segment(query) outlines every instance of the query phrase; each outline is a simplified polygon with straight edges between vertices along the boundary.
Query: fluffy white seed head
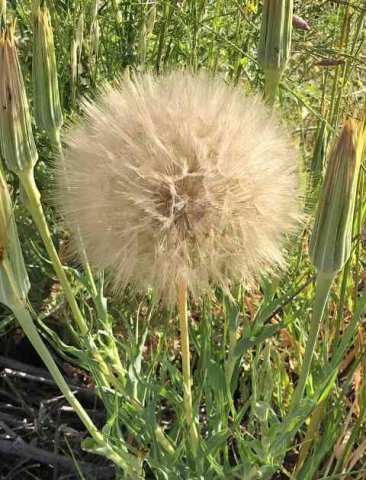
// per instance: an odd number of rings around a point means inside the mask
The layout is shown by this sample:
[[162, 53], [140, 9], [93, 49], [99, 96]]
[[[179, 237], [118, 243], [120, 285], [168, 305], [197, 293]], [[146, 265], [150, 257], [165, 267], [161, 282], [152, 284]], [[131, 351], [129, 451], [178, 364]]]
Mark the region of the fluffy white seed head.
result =
[[184, 280], [193, 296], [198, 297], [214, 284], [227, 290], [234, 281], [250, 284], [260, 270], [282, 263], [281, 247], [284, 235], [292, 229], [298, 217], [298, 179], [296, 155], [285, 134], [258, 98], [246, 98], [241, 90], [204, 75], [173, 73], [166, 77], [140, 76], [132, 80], [122, 80], [116, 89], [106, 85], [97, 101], [84, 101], [84, 117], [70, 128], [65, 137], [66, 154], [58, 169], [58, 200], [66, 222], [79, 234], [92, 265], [110, 270], [117, 290], [129, 286], [141, 293], [152, 287], [159, 298], [168, 304], [175, 303], [178, 281]]

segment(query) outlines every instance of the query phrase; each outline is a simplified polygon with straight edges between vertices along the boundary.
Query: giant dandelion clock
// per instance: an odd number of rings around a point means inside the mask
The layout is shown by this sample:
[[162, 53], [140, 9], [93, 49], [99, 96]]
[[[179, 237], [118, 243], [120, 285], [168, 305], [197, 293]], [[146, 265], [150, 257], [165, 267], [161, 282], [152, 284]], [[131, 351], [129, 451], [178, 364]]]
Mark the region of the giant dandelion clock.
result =
[[60, 163], [58, 182], [59, 202], [66, 220], [76, 233], [75, 248], [83, 249], [94, 266], [111, 271], [116, 288], [121, 290], [128, 285], [139, 293], [152, 288], [159, 299], [168, 305], [178, 303], [180, 325], [185, 414], [189, 429], [190, 449], [197, 454], [199, 443], [199, 435], [192, 406], [189, 342], [187, 319], [187, 291], [197, 298], [215, 284], [228, 293], [232, 283], [243, 282], [249, 285], [260, 270], [282, 263], [281, 247], [284, 235], [294, 226], [298, 213], [298, 181], [295, 155], [286, 135], [277, 124], [270, 111], [256, 98], [246, 98], [240, 89], [204, 75], [174, 74], [158, 78], [148, 75], [122, 80], [116, 88], [105, 87], [96, 101], [84, 101], [84, 117], [70, 128], [65, 138], [67, 148], [65, 158]]
[[210, 284], [218, 285], [227, 291], [233, 282], [250, 283], [261, 269], [282, 263], [281, 246], [284, 234], [290, 231], [297, 216], [297, 167], [293, 149], [271, 114], [257, 98], [246, 98], [241, 90], [206, 76], [175, 73], [160, 79], [146, 74], [131, 80], [122, 80], [117, 88], [106, 87], [95, 102], [84, 101], [84, 117], [70, 128], [65, 138], [67, 148], [64, 160], [60, 166], [58, 188], [60, 204], [66, 221], [79, 233], [89, 259], [93, 265], [111, 271], [116, 288], [123, 289], [127, 284], [140, 293], [152, 287], [159, 298], [170, 305], [177, 299], [177, 283], [184, 282], [194, 298], [209, 290]]

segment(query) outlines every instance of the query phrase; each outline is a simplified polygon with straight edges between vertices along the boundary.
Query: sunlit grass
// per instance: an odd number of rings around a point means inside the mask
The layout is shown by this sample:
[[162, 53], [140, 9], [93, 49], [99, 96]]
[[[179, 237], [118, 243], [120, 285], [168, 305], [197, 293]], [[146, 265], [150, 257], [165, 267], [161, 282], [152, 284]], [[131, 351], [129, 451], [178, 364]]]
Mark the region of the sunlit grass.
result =
[[[295, 13], [307, 21], [311, 30], [293, 29], [291, 53], [273, 107], [290, 130], [301, 155], [303, 201], [307, 216], [300, 236], [288, 238], [288, 269], [272, 277], [263, 276], [260, 285], [250, 292], [240, 285], [232, 293], [238, 302], [232, 303], [218, 289], [213, 297], [189, 304], [190, 353], [193, 379], [192, 406], [200, 428], [199, 455], [189, 450], [189, 433], [184, 412], [177, 311], [160, 308], [150, 294], [138, 299], [127, 291], [122, 299], [115, 299], [103, 274], [95, 274], [69, 261], [60, 246], [68, 240], [68, 233], [61, 228], [52, 204], [52, 140], [33, 124], [39, 159], [34, 174], [43, 196], [43, 206], [53, 240], [66, 266], [66, 294], [77, 299], [72, 308], [84, 330], [75, 326], [63, 293], [50, 297], [50, 284], [57, 283], [46, 251], [21, 202], [24, 192], [10, 173], [7, 179], [14, 189], [15, 212], [24, 255], [32, 286], [30, 297], [38, 318], [35, 323], [57, 354], [91, 372], [106, 410], [107, 423], [103, 432], [106, 449], [88, 440], [83, 447], [114, 460], [112, 452], [122, 451], [142, 465], [146, 478], [243, 478], [247, 480], [286, 478], [305, 480], [332, 478], [365, 479], [366, 459], [365, 424], [366, 400], [364, 342], [365, 302], [365, 177], [361, 168], [353, 227], [352, 255], [335, 278], [320, 329], [303, 400], [297, 394], [296, 409], [290, 409], [305, 354], [315, 293], [315, 272], [307, 254], [317, 201], [330, 147], [348, 116], [362, 121], [365, 110], [365, 8], [362, 2], [308, 2], [294, 2]], [[136, 70], [163, 73], [179, 66], [194, 70], [205, 69], [242, 86], [243, 91], [262, 94], [265, 79], [257, 61], [262, 1], [196, 0], [154, 2], [49, 0], [61, 102], [66, 123], [78, 116], [78, 102], [83, 95], [91, 95], [102, 82]], [[30, 0], [20, 2], [8, 1], [7, 14], [17, 18], [16, 37], [31, 114], [34, 119], [32, 72], [33, 38]], [[0, 325], [9, 328], [9, 314], [4, 313]], [[118, 478], [135, 478], [133, 468], [128, 477], [119, 469]], [[50, 311], [59, 325], [50, 322]]]

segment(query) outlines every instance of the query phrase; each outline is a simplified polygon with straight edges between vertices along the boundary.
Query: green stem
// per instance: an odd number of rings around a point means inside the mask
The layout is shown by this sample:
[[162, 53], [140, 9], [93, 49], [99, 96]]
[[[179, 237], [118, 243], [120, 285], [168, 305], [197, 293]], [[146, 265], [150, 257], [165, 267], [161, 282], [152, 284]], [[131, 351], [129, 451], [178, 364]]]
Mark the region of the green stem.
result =
[[193, 454], [197, 454], [198, 442], [198, 434], [196, 425], [193, 418], [192, 401], [192, 395], [191, 384], [192, 382], [190, 364], [189, 339], [187, 305], [187, 288], [184, 281], [180, 281], [179, 286], [178, 298], [179, 314], [181, 349], [183, 376], [184, 402], [184, 407], [190, 435], [190, 443]]
[[94, 361], [99, 365], [98, 369], [100, 380], [104, 386], [109, 386], [109, 380], [114, 377], [110, 373], [109, 368], [101, 356], [89, 332], [89, 328], [79, 308], [73, 293], [72, 289], [54, 246], [40, 200], [40, 193], [34, 180], [33, 167], [30, 167], [22, 171], [18, 171], [17, 174], [21, 181], [27, 196], [28, 203], [27, 206], [37, 227], [57, 275], [59, 279], [73, 315], [79, 329], [81, 336], [86, 339]]
[[[237, 346], [238, 340], [238, 321], [240, 310], [235, 307], [231, 300], [224, 301], [225, 309], [225, 315], [228, 321], [228, 338], [229, 344], [226, 364], [225, 369], [225, 375], [228, 392], [232, 393], [231, 386], [234, 371], [239, 359], [235, 352]], [[239, 290], [233, 294], [239, 303], [239, 298], [241, 293], [240, 287]]]
[[83, 336], [87, 334], [89, 330], [85, 320], [82, 315], [76, 301], [71, 287], [68, 280], [53, 243], [48, 227], [40, 200], [40, 193], [35, 183], [34, 176], [33, 166], [22, 171], [18, 171], [17, 174], [22, 183], [28, 199], [28, 208], [38, 229], [54, 268], [59, 279], [72, 312], [80, 331]]
[[271, 107], [273, 107], [275, 103], [278, 89], [281, 80], [282, 74], [284, 69], [282, 68], [277, 69], [273, 68], [273, 69], [267, 68], [269, 69], [265, 69], [265, 79], [264, 94], [264, 98], [267, 104]]
[[53, 153], [57, 156], [62, 156], [62, 150], [61, 139], [60, 128], [54, 128], [56, 129], [49, 130], [48, 129], [47, 134], [50, 140], [51, 146]]
[[349, 276], [351, 263], [350, 258], [348, 260], [344, 268], [343, 268], [341, 285], [340, 289], [338, 310], [337, 317], [335, 324], [335, 333], [334, 338], [332, 344], [332, 351], [334, 352], [337, 348], [340, 336], [341, 330], [341, 326], [344, 319], [344, 311], [345, 311], [344, 307], [347, 296], [346, 292], [348, 276]]
[[316, 344], [322, 319], [327, 302], [331, 287], [336, 272], [318, 272], [317, 277], [315, 299], [309, 333], [299, 379], [298, 383], [295, 390], [290, 407], [290, 412], [293, 412], [301, 401], [304, 393], [308, 376], [310, 372], [311, 364], [315, 349]]
[[74, 409], [77, 414], [92, 437], [99, 443], [104, 444], [104, 440], [102, 435], [98, 430], [84, 409], [73, 394], [61, 374], [53, 358], [46, 347], [34, 324], [30, 314], [22, 303], [20, 303], [11, 307], [13, 312], [20, 324], [24, 332], [43, 361], [61, 391], [67, 400]]
[[237, 361], [237, 357], [234, 353], [237, 345], [237, 333], [236, 329], [235, 331], [230, 330], [229, 333], [229, 347], [226, 366], [225, 370], [225, 374], [227, 386], [231, 391], [231, 382], [235, 366], [236, 366]]

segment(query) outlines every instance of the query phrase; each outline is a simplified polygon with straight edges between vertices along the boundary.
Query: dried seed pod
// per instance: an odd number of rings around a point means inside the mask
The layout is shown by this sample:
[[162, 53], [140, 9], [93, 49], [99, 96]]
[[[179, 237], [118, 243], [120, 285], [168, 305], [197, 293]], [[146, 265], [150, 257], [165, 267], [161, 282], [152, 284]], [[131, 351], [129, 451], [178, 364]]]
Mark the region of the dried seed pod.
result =
[[356, 122], [352, 120], [347, 120], [343, 128], [340, 138], [336, 142], [330, 155], [316, 213], [316, 217], [310, 242], [310, 256], [318, 272], [336, 272], [341, 269], [349, 257], [351, 251], [352, 229], [358, 176], [361, 159], [365, 133], [363, 127], [358, 131]]
[[329, 66], [336, 66], [341, 65], [344, 63], [344, 59], [336, 58], [324, 58], [315, 62], [314, 65], [318, 66], [322, 66], [326, 67]]
[[292, 30], [293, 0], [264, 0], [261, 23], [260, 38], [258, 53], [258, 60], [260, 65], [264, 72], [266, 81], [265, 91], [265, 95], [270, 102], [274, 101], [275, 95], [283, 72], [285, 68], [290, 54]]
[[34, 36], [33, 47], [33, 67], [32, 71], [33, 75], [34, 105], [35, 116], [36, 122], [39, 128], [44, 130], [50, 135], [59, 130], [63, 122], [62, 110], [60, 103], [54, 43], [52, 30], [49, 12], [45, 0], [33, 0], [33, 32]]
[[24, 302], [27, 296], [30, 286], [21, 250], [13, 213], [13, 208], [8, 188], [2, 169], [0, 167], [0, 302], [6, 305], [10, 308], [14, 305], [19, 304], [19, 301]]
[[302, 30], [309, 31], [310, 29], [310, 27], [308, 23], [302, 18], [296, 15], [293, 15], [292, 18], [292, 24], [294, 28], [297, 28]]
[[3, 156], [9, 169], [15, 172], [20, 171], [35, 164], [37, 160], [38, 156], [33, 136], [28, 104], [14, 39], [13, 25], [9, 25], [0, 29], [0, 69], [2, 80], [0, 83], [0, 147]]

